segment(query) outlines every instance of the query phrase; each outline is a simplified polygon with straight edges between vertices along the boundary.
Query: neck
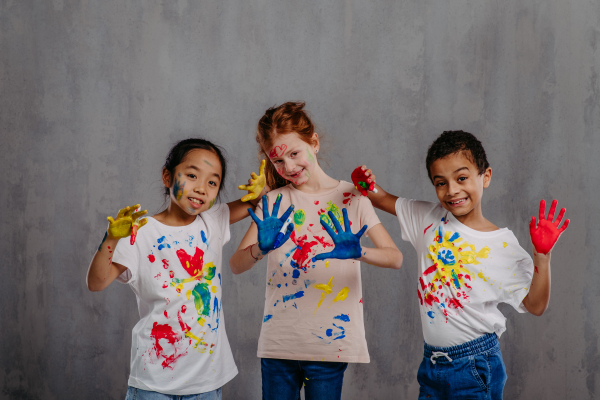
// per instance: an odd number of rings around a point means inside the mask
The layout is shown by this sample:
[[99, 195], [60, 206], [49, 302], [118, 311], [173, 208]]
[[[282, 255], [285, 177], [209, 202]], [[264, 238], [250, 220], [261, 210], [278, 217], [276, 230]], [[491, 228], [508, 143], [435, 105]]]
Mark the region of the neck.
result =
[[325, 173], [318, 164], [317, 164], [313, 170], [313, 172], [309, 178], [306, 182], [300, 185], [292, 185], [297, 189], [303, 192], [310, 193], [317, 193], [321, 191], [330, 189], [335, 187], [338, 185], [339, 181], [332, 178]]
[[459, 216], [453, 215], [458, 221], [472, 229], [480, 231], [491, 231], [499, 229], [498, 227], [493, 224], [489, 221], [483, 216], [480, 203], [475, 208], [468, 213], [464, 215]]

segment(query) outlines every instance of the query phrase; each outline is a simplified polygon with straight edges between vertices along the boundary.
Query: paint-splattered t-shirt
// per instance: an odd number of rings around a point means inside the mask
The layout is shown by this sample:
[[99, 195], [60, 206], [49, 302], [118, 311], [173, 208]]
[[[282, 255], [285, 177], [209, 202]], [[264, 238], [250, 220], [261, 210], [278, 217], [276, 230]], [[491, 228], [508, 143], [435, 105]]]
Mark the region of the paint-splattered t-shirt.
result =
[[187, 395], [207, 392], [221, 387], [238, 373], [226, 334], [221, 302], [222, 294], [221, 276], [222, 248], [230, 240], [229, 221], [229, 207], [225, 204], [219, 204], [200, 214], [191, 225], [176, 227], [164, 225], [153, 218], [148, 218], [148, 223], [139, 230], [135, 245], [130, 245], [129, 240], [121, 240], [115, 250], [113, 261], [127, 267], [126, 271], [116, 279], [131, 286], [137, 297], [140, 320], [133, 329], [129, 385], [141, 389], [175, 395]]
[[[270, 210], [279, 192], [282, 196], [280, 209], [282, 214], [291, 203], [295, 205], [294, 221], [295, 227], [290, 239], [278, 249], [269, 253], [266, 282], [266, 293], [263, 322], [258, 347], [258, 357], [265, 358], [366, 363], [370, 361], [366, 342], [363, 315], [360, 261], [331, 259], [312, 262], [312, 258], [317, 254], [332, 251], [334, 242], [320, 223], [321, 218], [335, 230], [327, 212], [332, 211], [343, 227], [342, 209], [346, 207], [353, 232], [357, 233], [364, 224], [368, 225], [368, 230], [380, 223], [369, 199], [361, 196], [351, 183], [342, 181], [335, 188], [319, 194], [307, 194], [296, 189], [291, 185], [272, 191], [268, 195]], [[262, 215], [262, 203], [258, 204], [257, 215]]]
[[532, 258], [519, 244], [513, 233], [509, 229], [504, 228], [489, 232], [476, 231], [461, 223], [438, 203], [433, 203], [399, 198], [396, 203], [396, 212], [401, 226], [402, 238], [411, 242], [416, 249], [419, 261], [419, 272], [417, 290], [424, 338], [425, 342], [433, 346], [446, 347], [461, 344], [494, 331], [499, 337], [506, 329], [506, 319], [497, 307], [499, 303], [507, 303], [520, 312], [527, 312], [522, 303], [529, 290], [534, 269]]

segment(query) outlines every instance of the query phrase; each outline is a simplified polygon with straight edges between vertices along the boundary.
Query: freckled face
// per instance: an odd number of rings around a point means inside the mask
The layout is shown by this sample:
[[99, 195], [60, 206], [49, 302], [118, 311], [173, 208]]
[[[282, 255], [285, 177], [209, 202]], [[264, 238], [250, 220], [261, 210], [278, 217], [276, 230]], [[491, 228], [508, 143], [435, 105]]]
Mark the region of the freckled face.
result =
[[313, 173], [316, 166], [318, 165], [316, 159], [316, 151], [319, 145], [311, 145], [302, 140], [296, 132], [292, 132], [285, 134], [278, 134], [275, 138], [272, 148], [267, 151], [270, 159], [280, 176], [296, 185], [301, 185], [307, 182]]
[[214, 202], [218, 194], [222, 173], [220, 160], [216, 154], [211, 151], [200, 149], [194, 149], [187, 154], [179, 165], [176, 167], [173, 179], [171, 180], [168, 172], [163, 171], [163, 182], [165, 186], [170, 188], [170, 195], [171, 205], [175, 205], [190, 215], [196, 215], [210, 208]]
[[483, 189], [488, 187], [491, 179], [492, 171], [489, 167], [484, 173], [480, 175], [476, 165], [471, 161], [461, 152], [458, 152], [437, 160], [431, 165], [430, 170], [431, 175], [438, 199], [444, 208], [451, 212], [455, 217], [465, 216], [470, 213], [475, 209], [480, 209]]

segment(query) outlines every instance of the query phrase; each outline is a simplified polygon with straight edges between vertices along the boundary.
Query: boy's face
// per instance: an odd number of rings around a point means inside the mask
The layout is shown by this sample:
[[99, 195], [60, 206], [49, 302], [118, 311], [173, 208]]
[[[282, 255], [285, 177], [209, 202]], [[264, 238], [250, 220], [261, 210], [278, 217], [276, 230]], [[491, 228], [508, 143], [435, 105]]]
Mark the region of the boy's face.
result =
[[481, 213], [481, 200], [483, 193], [483, 189], [488, 187], [491, 179], [492, 171], [489, 167], [483, 174], [479, 174], [477, 166], [465, 156], [463, 152], [457, 152], [437, 160], [433, 162], [430, 168], [431, 177], [439, 200], [443, 207], [449, 211], [456, 217], [463, 217], [468, 215], [475, 210], [477, 213]]

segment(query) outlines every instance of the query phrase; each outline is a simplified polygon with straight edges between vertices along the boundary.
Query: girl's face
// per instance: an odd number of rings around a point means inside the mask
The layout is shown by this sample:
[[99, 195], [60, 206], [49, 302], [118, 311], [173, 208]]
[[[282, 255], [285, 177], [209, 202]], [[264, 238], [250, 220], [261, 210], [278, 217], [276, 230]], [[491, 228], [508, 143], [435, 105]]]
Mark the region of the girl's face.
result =
[[313, 138], [317, 144], [311, 145], [302, 140], [296, 131], [285, 134], [277, 134], [274, 141], [272, 148], [267, 151], [270, 160], [281, 177], [291, 182], [296, 186], [301, 185], [307, 182], [317, 166], [316, 153], [319, 147], [317, 132], [313, 134]]
[[217, 155], [212, 151], [201, 149], [195, 149], [188, 152], [176, 169], [172, 178], [167, 170], [163, 170], [163, 182], [166, 187], [170, 188], [170, 198], [172, 206], [177, 206], [186, 213], [190, 215], [197, 215], [202, 212], [207, 210], [213, 205], [218, 194], [222, 175], [221, 163]]

